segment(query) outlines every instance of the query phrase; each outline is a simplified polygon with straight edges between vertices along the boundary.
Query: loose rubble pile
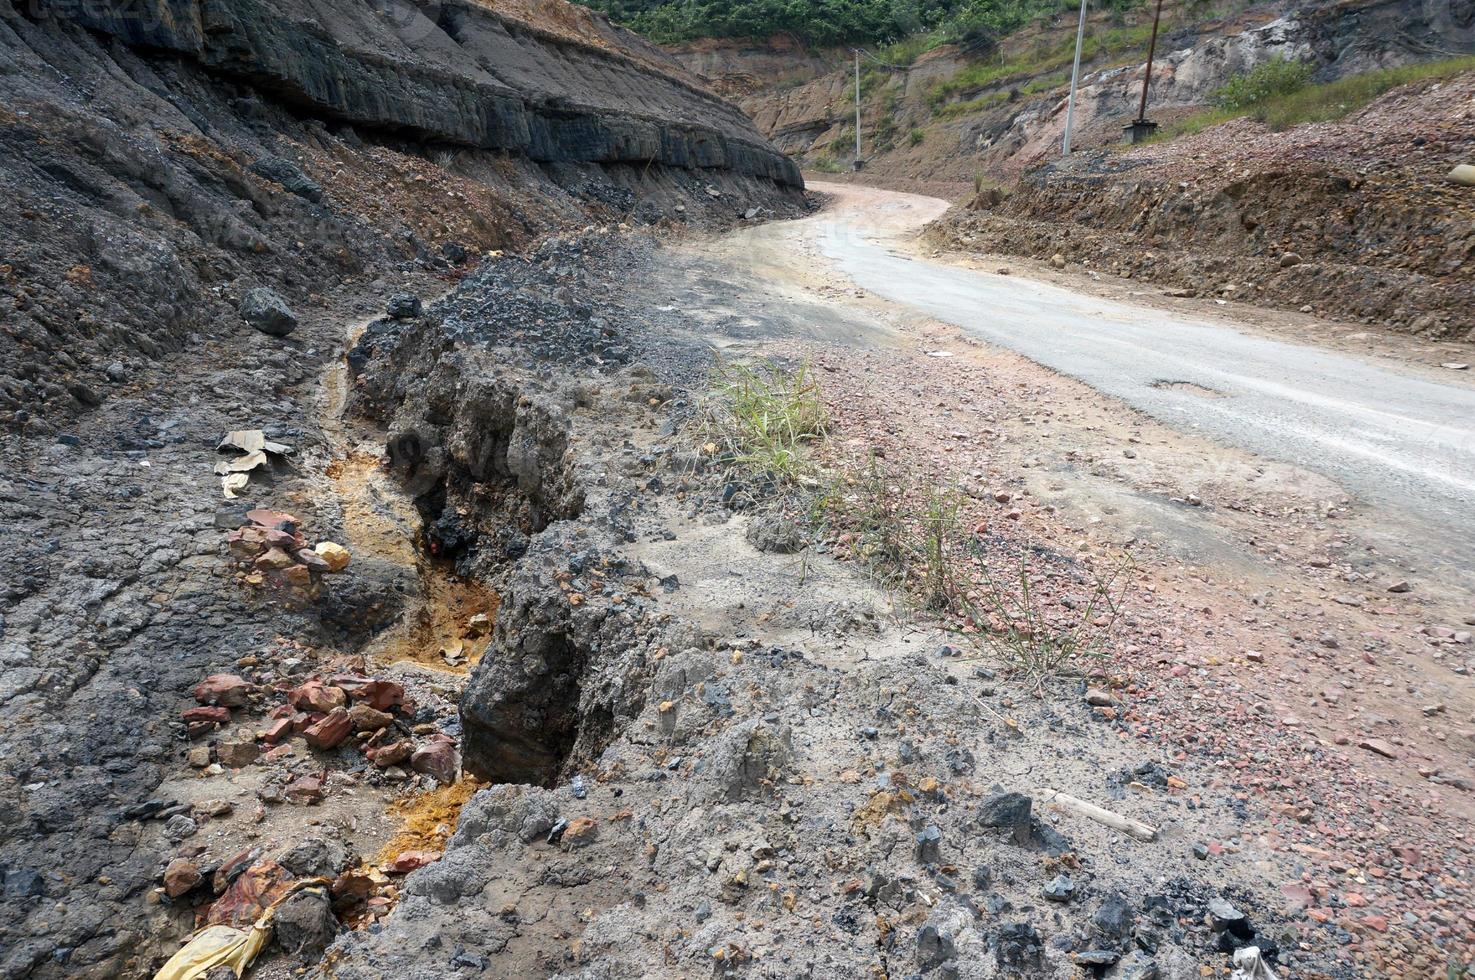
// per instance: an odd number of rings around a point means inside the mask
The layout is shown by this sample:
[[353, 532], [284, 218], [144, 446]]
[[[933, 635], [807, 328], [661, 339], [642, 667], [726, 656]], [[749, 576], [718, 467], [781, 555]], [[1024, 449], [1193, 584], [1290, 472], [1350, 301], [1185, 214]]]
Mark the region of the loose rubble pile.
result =
[[244, 514], [247, 522], [226, 536], [230, 554], [247, 570], [242, 577], [244, 584], [254, 587], [272, 585], [311, 592], [322, 575], [342, 573], [348, 566], [352, 556], [342, 545], [329, 541], [320, 541], [310, 547], [301, 530], [302, 522], [292, 515], [265, 509], [251, 509]]
[[[456, 727], [445, 715], [449, 703], [436, 696], [427, 710], [418, 707], [401, 682], [365, 674], [362, 657], [342, 658], [334, 673], [301, 673], [301, 662], [280, 661], [288, 677], [266, 669], [254, 682], [239, 674], [223, 673], [206, 676], [191, 692], [198, 704], [181, 713], [189, 738], [198, 742], [187, 752], [187, 763], [206, 781], [229, 773], [255, 773], [255, 811], [244, 826], [271, 830], [278, 822], [277, 807], [326, 809], [324, 819], [308, 818], [307, 825], [331, 826], [340, 819], [331, 803], [353, 804], [348, 798], [377, 786], [411, 792], [406, 806], [419, 797], [455, 790], [461, 772], [458, 740], [446, 732]], [[437, 833], [373, 860], [356, 857], [351, 837], [311, 838], [274, 852], [258, 845], [222, 854], [231, 841], [217, 833], [204, 843], [195, 835], [209, 823], [231, 819], [236, 807], [227, 799], [211, 797], [183, 803], [161, 798], [127, 809], [125, 819], [160, 821], [163, 835], [175, 844], [175, 854], [161, 871], [156, 898], [193, 908], [196, 923], [245, 928], [283, 897], [274, 922], [277, 947], [288, 953], [314, 959], [339, 930], [339, 921], [361, 927], [393, 908], [401, 876], [440, 858]], [[301, 889], [306, 879], [321, 879], [321, 889]]]

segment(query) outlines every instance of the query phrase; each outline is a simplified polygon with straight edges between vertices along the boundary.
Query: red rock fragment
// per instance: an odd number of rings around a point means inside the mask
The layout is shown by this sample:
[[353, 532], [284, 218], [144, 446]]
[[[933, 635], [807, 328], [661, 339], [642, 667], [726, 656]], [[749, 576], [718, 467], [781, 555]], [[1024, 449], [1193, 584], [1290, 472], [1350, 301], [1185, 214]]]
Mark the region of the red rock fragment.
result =
[[1292, 910], [1304, 909], [1310, 907], [1314, 900], [1314, 896], [1309, 887], [1300, 882], [1291, 882], [1282, 886], [1281, 891], [1287, 902], [1288, 908]]
[[410, 756], [412, 749], [410, 742], [402, 740], [366, 750], [366, 755], [377, 768], [385, 768], [402, 763]]
[[390, 863], [388, 870], [394, 873], [404, 874], [440, 860], [441, 854], [422, 850], [410, 850], [398, 854]]
[[330, 564], [314, 551], [307, 548], [301, 548], [294, 553], [300, 563], [311, 571], [322, 573], [327, 573], [331, 571]]
[[334, 748], [340, 744], [352, 733], [353, 725], [347, 709], [338, 706], [316, 723], [308, 727], [303, 733], [305, 740], [315, 748], [326, 750]]
[[[340, 688], [351, 695], [369, 682], [369, 678], [358, 673], [347, 672], [331, 674], [327, 683]], [[355, 670], [361, 665], [355, 665]]]
[[231, 883], [219, 900], [212, 905], [206, 917], [207, 924], [226, 925], [239, 929], [248, 929], [269, 906], [289, 888], [289, 874], [277, 863], [268, 859], [252, 865]]
[[200, 884], [203, 876], [197, 866], [184, 858], [176, 858], [170, 862], [165, 871], [163, 877], [165, 892], [169, 898], [176, 899], [186, 894]]
[[1386, 741], [1379, 739], [1364, 739], [1358, 742], [1359, 747], [1370, 751], [1389, 759], [1396, 760], [1400, 757], [1398, 751]]
[[278, 548], [271, 548], [254, 560], [253, 564], [257, 571], [268, 572], [280, 571], [293, 566], [294, 562], [290, 554]]
[[293, 727], [291, 717], [279, 718], [258, 735], [260, 739], [268, 744], [274, 745], [291, 736]]
[[295, 528], [301, 525], [301, 521], [294, 516], [284, 512], [279, 512], [266, 509], [256, 509], [245, 513], [247, 519], [264, 528], [280, 529], [288, 525]]
[[324, 797], [321, 778], [314, 776], [303, 776], [290, 781], [285, 790], [285, 794], [291, 802], [303, 805], [309, 805], [321, 802]]
[[241, 560], [247, 560], [253, 558], [265, 549], [265, 535], [261, 529], [253, 527], [246, 527], [230, 533], [226, 538], [228, 549], [232, 556]]
[[240, 707], [246, 705], [252, 685], [241, 677], [230, 674], [215, 674], [207, 677], [193, 688], [193, 696], [200, 704], [229, 707]]
[[339, 876], [333, 883], [330, 889], [335, 910], [341, 910], [361, 904], [370, 898], [375, 892], [376, 886], [372, 878], [359, 872], [349, 871]]
[[253, 862], [260, 854], [259, 849], [248, 849], [236, 853], [220, 865], [212, 879], [212, 888], [217, 894], [223, 891], [235, 877]]
[[595, 840], [598, 833], [596, 821], [588, 817], [579, 817], [570, 821], [562, 836], [561, 840], [566, 846], [575, 848], [587, 846]]
[[323, 681], [314, 679], [292, 690], [289, 695], [289, 701], [300, 710], [326, 713], [340, 707], [346, 707], [348, 700], [347, 693], [340, 687], [327, 685]]
[[414, 771], [430, 775], [443, 785], [454, 783], [459, 773], [459, 764], [454, 740], [443, 734], [436, 734], [416, 749], [410, 758], [410, 765]]
[[354, 701], [365, 703], [379, 711], [390, 711], [404, 702], [404, 691], [402, 686], [394, 682], [376, 679], [368, 681], [348, 693]]
[[307, 545], [301, 534], [291, 533], [283, 530], [269, 529], [264, 532], [263, 538], [268, 548], [278, 548], [293, 554]]
[[242, 740], [238, 741], [222, 741], [216, 747], [217, 760], [224, 766], [231, 768], [241, 768], [249, 765], [256, 761], [260, 754], [260, 748], [253, 741]]
[[385, 712], [379, 711], [361, 702], [350, 707], [350, 715], [354, 723], [355, 730], [360, 732], [375, 731], [386, 727], [393, 723], [393, 716]]
[[228, 708], [216, 706], [200, 706], [186, 709], [182, 713], [183, 720], [188, 723], [197, 723], [204, 722], [222, 724], [230, 722], [230, 712]]

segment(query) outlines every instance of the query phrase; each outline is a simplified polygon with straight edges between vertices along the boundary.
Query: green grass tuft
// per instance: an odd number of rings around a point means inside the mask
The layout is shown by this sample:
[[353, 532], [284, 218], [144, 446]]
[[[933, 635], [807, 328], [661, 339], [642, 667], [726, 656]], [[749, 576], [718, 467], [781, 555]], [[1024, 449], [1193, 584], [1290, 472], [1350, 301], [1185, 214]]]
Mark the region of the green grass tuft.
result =
[[780, 483], [794, 483], [809, 469], [802, 452], [804, 445], [823, 439], [829, 427], [829, 418], [811, 368], [805, 362], [790, 370], [765, 360], [754, 365], [719, 366], [718, 382], [708, 402], [705, 415], [708, 452], [746, 472]]
[[1154, 142], [1194, 133], [1236, 118], [1250, 117], [1278, 132], [1301, 124], [1334, 120], [1359, 110], [1393, 89], [1403, 85], [1421, 81], [1444, 79], [1475, 69], [1475, 56], [1463, 56], [1358, 74], [1327, 83], [1308, 85], [1277, 94], [1270, 94], [1248, 106], [1207, 109], [1163, 127], [1154, 138]]
[[[1041, 76], [1069, 66], [1074, 56], [1074, 35], [1062, 35], [1054, 41], [1042, 45], [1030, 53], [1005, 61], [989, 61], [974, 63], [934, 85], [928, 92], [928, 101], [937, 115], [954, 116], [1007, 101], [1009, 94], [1005, 89], [985, 93], [962, 104], [955, 104], [952, 100], [1001, 86], [1007, 82]], [[1152, 30], [1151, 23], [1087, 34], [1082, 47], [1083, 62], [1092, 62], [1102, 58], [1111, 60], [1144, 52]], [[1065, 76], [1056, 74], [1025, 85], [1026, 95], [1063, 83]]]

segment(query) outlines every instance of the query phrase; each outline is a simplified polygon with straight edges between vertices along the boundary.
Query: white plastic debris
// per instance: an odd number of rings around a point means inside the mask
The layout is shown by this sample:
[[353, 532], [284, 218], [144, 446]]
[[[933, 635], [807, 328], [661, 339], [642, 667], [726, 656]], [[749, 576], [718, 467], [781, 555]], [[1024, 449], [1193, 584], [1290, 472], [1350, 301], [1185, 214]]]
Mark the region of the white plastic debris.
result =
[[1276, 980], [1276, 976], [1263, 959], [1261, 948], [1250, 946], [1237, 949], [1233, 955], [1234, 971], [1231, 976], [1231, 980]]
[[218, 462], [213, 471], [222, 478], [222, 492], [227, 499], [232, 499], [248, 485], [250, 472], [268, 463], [268, 454], [283, 456], [293, 453], [293, 447], [267, 440], [262, 430], [234, 430], [227, 433], [217, 447], [217, 451], [238, 451], [241, 455]]

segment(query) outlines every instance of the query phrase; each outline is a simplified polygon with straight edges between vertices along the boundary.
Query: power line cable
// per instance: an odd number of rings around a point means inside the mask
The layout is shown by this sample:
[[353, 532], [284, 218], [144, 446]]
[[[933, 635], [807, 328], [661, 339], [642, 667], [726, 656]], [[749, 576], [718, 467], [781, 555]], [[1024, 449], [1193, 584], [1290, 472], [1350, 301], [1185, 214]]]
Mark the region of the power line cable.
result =
[[852, 50], [865, 57], [872, 62], [881, 67], [897, 71], [908, 72], [912, 70], [912, 66], [906, 66], [890, 64], [881, 60], [864, 48], [857, 47]]

